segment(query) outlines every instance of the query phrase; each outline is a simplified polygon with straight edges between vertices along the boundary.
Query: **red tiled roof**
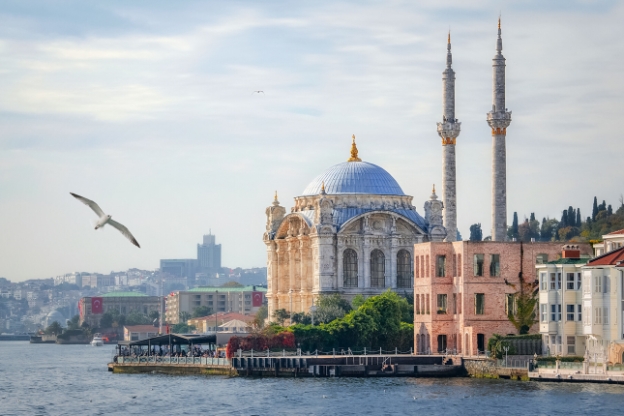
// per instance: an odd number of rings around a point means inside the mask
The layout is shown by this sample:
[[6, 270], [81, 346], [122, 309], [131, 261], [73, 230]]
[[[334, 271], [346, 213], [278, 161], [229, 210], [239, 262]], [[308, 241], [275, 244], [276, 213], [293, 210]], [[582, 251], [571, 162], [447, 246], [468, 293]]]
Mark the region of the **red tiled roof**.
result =
[[618, 230], [607, 234], [605, 235], [617, 235], [624, 234], [624, 229], [620, 229], [622, 230]]
[[618, 262], [624, 262], [624, 247], [620, 248], [602, 255], [588, 262], [586, 266], [614, 265], [619, 265]]

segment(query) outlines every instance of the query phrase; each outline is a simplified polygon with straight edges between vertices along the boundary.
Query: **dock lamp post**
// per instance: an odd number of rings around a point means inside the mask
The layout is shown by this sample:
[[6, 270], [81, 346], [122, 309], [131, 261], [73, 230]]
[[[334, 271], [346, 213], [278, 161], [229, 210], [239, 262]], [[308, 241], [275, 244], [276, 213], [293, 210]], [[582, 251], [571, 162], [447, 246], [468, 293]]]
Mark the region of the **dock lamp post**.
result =
[[314, 315], [317, 309], [317, 308], [314, 304], [310, 307], [311, 317], [311, 325], [314, 326]]
[[289, 290], [290, 304], [290, 325], [292, 325], [293, 313], [293, 303], [292, 305], [293, 300], [292, 298], [293, 290], [291, 289]]
[[510, 346], [504, 346], [503, 349], [505, 352], [505, 367], [507, 367], [507, 358], [509, 347]]

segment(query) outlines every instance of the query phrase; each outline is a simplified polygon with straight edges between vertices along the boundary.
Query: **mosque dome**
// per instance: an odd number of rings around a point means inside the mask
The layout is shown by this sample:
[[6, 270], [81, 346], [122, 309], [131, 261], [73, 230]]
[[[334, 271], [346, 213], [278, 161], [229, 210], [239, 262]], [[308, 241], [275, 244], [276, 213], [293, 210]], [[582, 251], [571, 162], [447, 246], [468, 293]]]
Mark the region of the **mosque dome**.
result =
[[366, 194], [389, 195], [405, 195], [396, 180], [385, 170], [379, 166], [368, 162], [363, 162], [358, 157], [358, 152], [355, 142], [355, 136], [353, 139], [351, 153], [351, 157], [348, 161], [332, 166], [323, 173], [315, 178], [305, 189], [302, 195], [317, 195], [322, 192], [323, 186], [327, 194]]
[[62, 327], [66, 327], [66, 319], [59, 311], [55, 310], [47, 314], [47, 315], [44, 319], [44, 324], [46, 327], [50, 325], [55, 321], [59, 323]]

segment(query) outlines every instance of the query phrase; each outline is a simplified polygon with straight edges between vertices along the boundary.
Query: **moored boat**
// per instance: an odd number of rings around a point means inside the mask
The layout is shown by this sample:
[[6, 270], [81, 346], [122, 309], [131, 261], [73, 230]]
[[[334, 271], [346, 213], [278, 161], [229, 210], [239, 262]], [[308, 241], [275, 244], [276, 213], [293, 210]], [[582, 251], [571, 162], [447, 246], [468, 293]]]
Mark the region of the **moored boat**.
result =
[[90, 345], [95, 347], [99, 346], [103, 346], [104, 342], [101, 334], [97, 333], [96, 333], [93, 338], [93, 339], [90, 344]]

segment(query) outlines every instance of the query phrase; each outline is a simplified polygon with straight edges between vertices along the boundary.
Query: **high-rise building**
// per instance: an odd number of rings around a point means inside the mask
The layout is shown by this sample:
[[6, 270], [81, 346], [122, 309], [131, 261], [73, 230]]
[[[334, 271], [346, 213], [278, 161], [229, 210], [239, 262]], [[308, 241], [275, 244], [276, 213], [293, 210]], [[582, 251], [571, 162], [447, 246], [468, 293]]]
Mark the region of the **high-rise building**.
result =
[[502, 54], [502, 44], [500, 18], [498, 24], [498, 36], [495, 56], [493, 60], [493, 102], [492, 109], [487, 115], [487, 122], [491, 128], [493, 141], [492, 178], [492, 228], [491, 237], [493, 241], [505, 241], [507, 232], [506, 175], [506, 128], [511, 124], [511, 113], [505, 106], [505, 59]]
[[452, 68], [451, 40], [449, 31], [447, 46], [447, 51], [446, 68], [443, 74], [443, 121], [437, 124], [437, 131], [442, 140], [443, 151], [442, 180], [442, 201], [444, 205], [443, 218], [443, 222], [447, 232], [447, 235], [444, 241], [453, 242], [457, 240], [457, 219], [456, 196], [456, 154], [455, 152], [456, 140], [460, 132], [461, 124], [455, 117], [455, 74]]
[[197, 244], [197, 260], [199, 269], [203, 272], [211, 274], [218, 273], [221, 267], [221, 244], [216, 244], [216, 237], [210, 233], [203, 236], [203, 244]]

